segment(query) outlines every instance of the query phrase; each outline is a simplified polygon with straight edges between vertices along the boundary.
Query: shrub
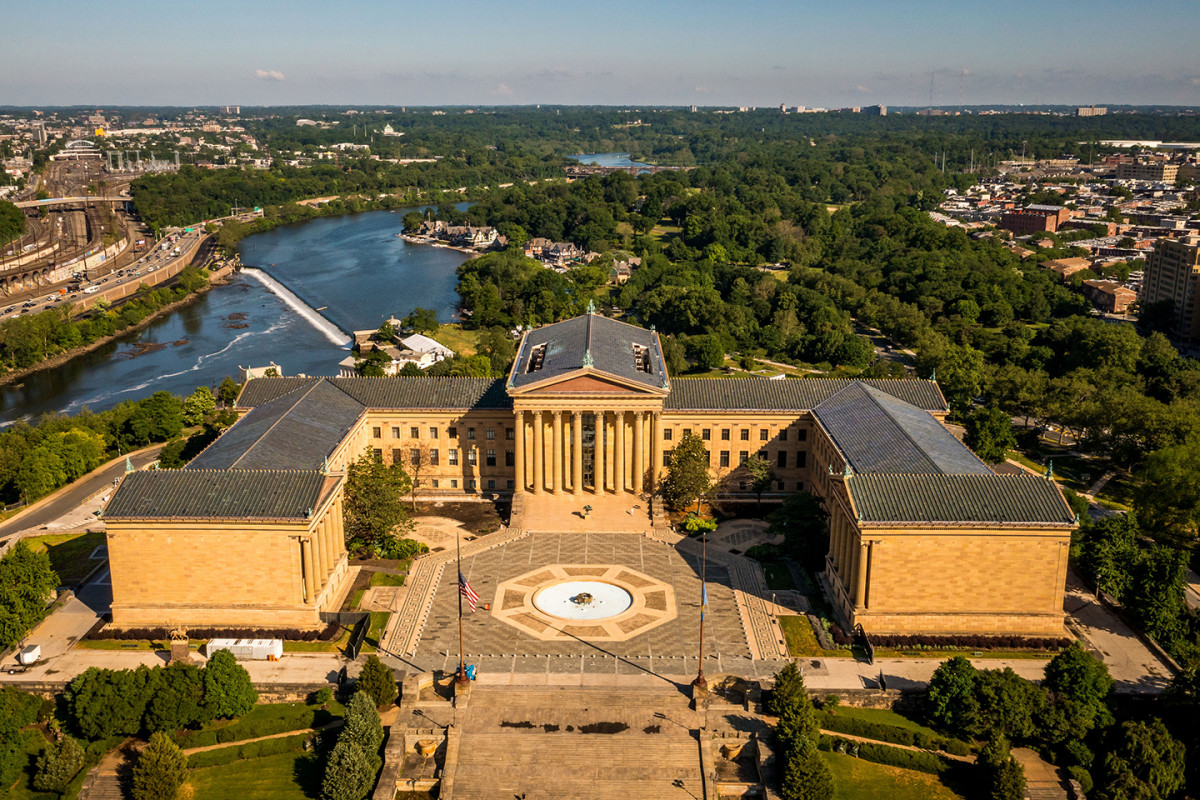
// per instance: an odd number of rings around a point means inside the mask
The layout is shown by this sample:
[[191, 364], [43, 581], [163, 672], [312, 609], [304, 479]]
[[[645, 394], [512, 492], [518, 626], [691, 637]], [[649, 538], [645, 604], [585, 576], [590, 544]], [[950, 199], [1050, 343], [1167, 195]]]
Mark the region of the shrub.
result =
[[361, 800], [367, 796], [375, 782], [376, 767], [365, 752], [355, 743], [348, 740], [339, 740], [329, 755], [322, 784], [321, 793], [322, 800]]
[[310, 738], [309, 732], [293, 736], [252, 742], [234, 747], [220, 748], [196, 753], [189, 757], [189, 767], [197, 768], [227, 765], [239, 760], [244, 760], [282, 754], [303, 749], [305, 741]]
[[[196, 628], [187, 630], [191, 640], [205, 640], [215, 638], [255, 639], [282, 639], [288, 641], [332, 641], [341, 635], [341, 624], [332, 621], [322, 630], [239, 628]], [[169, 632], [167, 628], [134, 628], [118, 630], [106, 626], [89, 633], [86, 638], [112, 640], [136, 640], [165, 641], [169, 639]]]
[[1, 687], [0, 692], [0, 717], [9, 720], [19, 729], [35, 722], [39, 717], [42, 707], [42, 700], [36, 696], [12, 687]]
[[37, 759], [35, 776], [33, 782], [34, 788], [41, 791], [62, 792], [84, 765], [86, 758], [84, 750], [76, 740], [69, 736], [64, 736], [61, 741], [48, 747]]
[[238, 664], [235, 656], [229, 650], [219, 650], [210, 657], [204, 671], [204, 705], [211, 717], [230, 718], [244, 715], [250, 711], [257, 701], [258, 695], [245, 668]]
[[326, 686], [312, 693], [309, 698], [309, 705], [325, 706], [332, 702], [333, 698], [333, 688]]
[[1072, 640], [1059, 638], [1041, 637], [1026, 637], [1011, 635], [973, 635], [939, 636], [917, 634], [919, 635], [872, 635], [871, 642], [877, 648], [909, 650], [936, 650], [940, 649], [955, 650], [1039, 650], [1056, 651], [1067, 647]]
[[397, 698], [398, 690], [394, 674], [391, 668], [384, 664], [376, 655], [372, 654], [367, 660], [357, 680], [358, 689], [367, 693], [373, 700], [377, 708], [381, 708], [392, 703]]
[[1082, 790], [1085, 795], [1090, 794], [1094, 787], [1094, 783], [1090, 773], [1085, 767], [1078, 765], [1072, 765], [1068, 770], [1070, 777], [1078, 782]]
[[132, 792], [133, 800], [174, 800], [185, 779], [188, 760], [177, 745], [165, 734], [160, 732], [152, 734], [148, 745], [142, 752], [133, 770], [132, 781]]
[[906, 750], [881, 744], [850, 741], [821, 735], [821, 750], [835, 749], [839, 741], [847, 751], [857, 746], [859, 758], [876, 763], [914, 770], [940, 776], [946, 773], [952, 766], [942, 757], [930, 752]]
[[967, 743], [957, 739], [948, 739], [944, 741], [944, 750], [951, 755], [962, 756], [968, 756], [972, 753], [971, 746]]

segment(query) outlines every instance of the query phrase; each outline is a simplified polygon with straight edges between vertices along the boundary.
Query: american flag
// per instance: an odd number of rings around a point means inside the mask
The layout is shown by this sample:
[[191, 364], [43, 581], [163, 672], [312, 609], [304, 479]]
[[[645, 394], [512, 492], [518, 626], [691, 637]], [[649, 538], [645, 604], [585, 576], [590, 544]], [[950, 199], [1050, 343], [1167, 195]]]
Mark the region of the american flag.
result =
[[459, 588], [460, 594], [467, 598], [471, 611], [474, 612], [480, 600], [479, 596], [471, 587], [464, 575], [459, 570]]

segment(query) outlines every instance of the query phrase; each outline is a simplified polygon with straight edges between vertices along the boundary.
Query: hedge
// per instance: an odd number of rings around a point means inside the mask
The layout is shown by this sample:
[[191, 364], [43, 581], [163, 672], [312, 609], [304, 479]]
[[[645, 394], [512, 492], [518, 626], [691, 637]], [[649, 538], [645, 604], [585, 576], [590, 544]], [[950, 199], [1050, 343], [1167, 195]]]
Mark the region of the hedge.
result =
[[874, 722], [857, 718], [835, 715], [822, 711], [819, 714], [820, 725], [823, 729], [899, 745], [911, 746], [931, 750], [942, 750], [957, 755], [969, 755], [971, 751], [968, 743], [888, 724]]
[[843, 742], [848, 753], [853, 747], [858, 746], [857, 757], [866, 761], [942, 776], [951, 769], [951, 764], [941, 756], [929, 752], [914, 750], [906, 750], [881, 744], [850, 741], [822, 734], [818, 749], [833, 752], [837, 742]]
[[[205, 640], [215, 638], [250, 639], [282, 639], [288, 641], [331, 641], [341, 635], [342, 627], [339, 623], [331, 622], [323, 630], [287, 629], [232, 628], [189, 628], [187, 632], [190, 640]], [[107, 626], [92, 629], [85, 638], [94, 639], [125, 640], [168, 640], [171, 634], [167, 628], [144, 628], [114, 629]]]
[[332, 713], [321, 707], [307, 705], [303, 708], [309, 713], [292, 717], [244, 717], [231, 725], [215, 729], [195, 731], [177, 731], [174, 736], [175, 742], [185, 749], [204, 747], [249, 739], [254, 739], [292, 731], [307, 730], [332, 722], [337, 718]]
[[1011, 635], [973, 635], [950, 636], [916, 635], [874, 635], [870, 637], [872, 645], [877, 648], [927, 650], [949, 649], [956, 650], [1035, 650], [1056, 651], [1064, 648], [1071, 643], [1071, 639], [1043, 637], [1026, 637]]
[[310, 732], [296, 735], [245, 743], [239, 746], [233, 746], [204, 751], [188, 755], [188, 766], [192, 768], [200, 768], [227, 765], [238, 761], [266, 757], [301, 750], [306, 740], [310, 738]]

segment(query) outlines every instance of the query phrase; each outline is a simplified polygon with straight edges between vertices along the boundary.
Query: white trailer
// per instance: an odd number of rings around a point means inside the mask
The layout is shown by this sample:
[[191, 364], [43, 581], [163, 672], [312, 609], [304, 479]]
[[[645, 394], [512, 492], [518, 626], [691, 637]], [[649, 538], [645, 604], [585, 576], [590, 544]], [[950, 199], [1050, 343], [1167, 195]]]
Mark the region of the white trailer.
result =
[[214, 653], [221, 649], [229, 650], [239, 660], [279, 660], [282, 655], [282, 640], [278, 639], [211, 639], [206, 646], [206, 656], [211, 658]]

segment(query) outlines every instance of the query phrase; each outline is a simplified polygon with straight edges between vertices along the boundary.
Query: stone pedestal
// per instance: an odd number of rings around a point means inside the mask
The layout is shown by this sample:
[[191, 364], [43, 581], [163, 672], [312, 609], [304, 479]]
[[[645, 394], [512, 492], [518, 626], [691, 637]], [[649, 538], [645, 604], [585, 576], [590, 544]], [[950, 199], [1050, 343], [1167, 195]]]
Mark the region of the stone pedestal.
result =
[[173, 664], [178, 662], [187, 663], [191, 663], [192, 659], [188, 639], [181, 640], [170, 640], [170, 656], [168, 664]]

